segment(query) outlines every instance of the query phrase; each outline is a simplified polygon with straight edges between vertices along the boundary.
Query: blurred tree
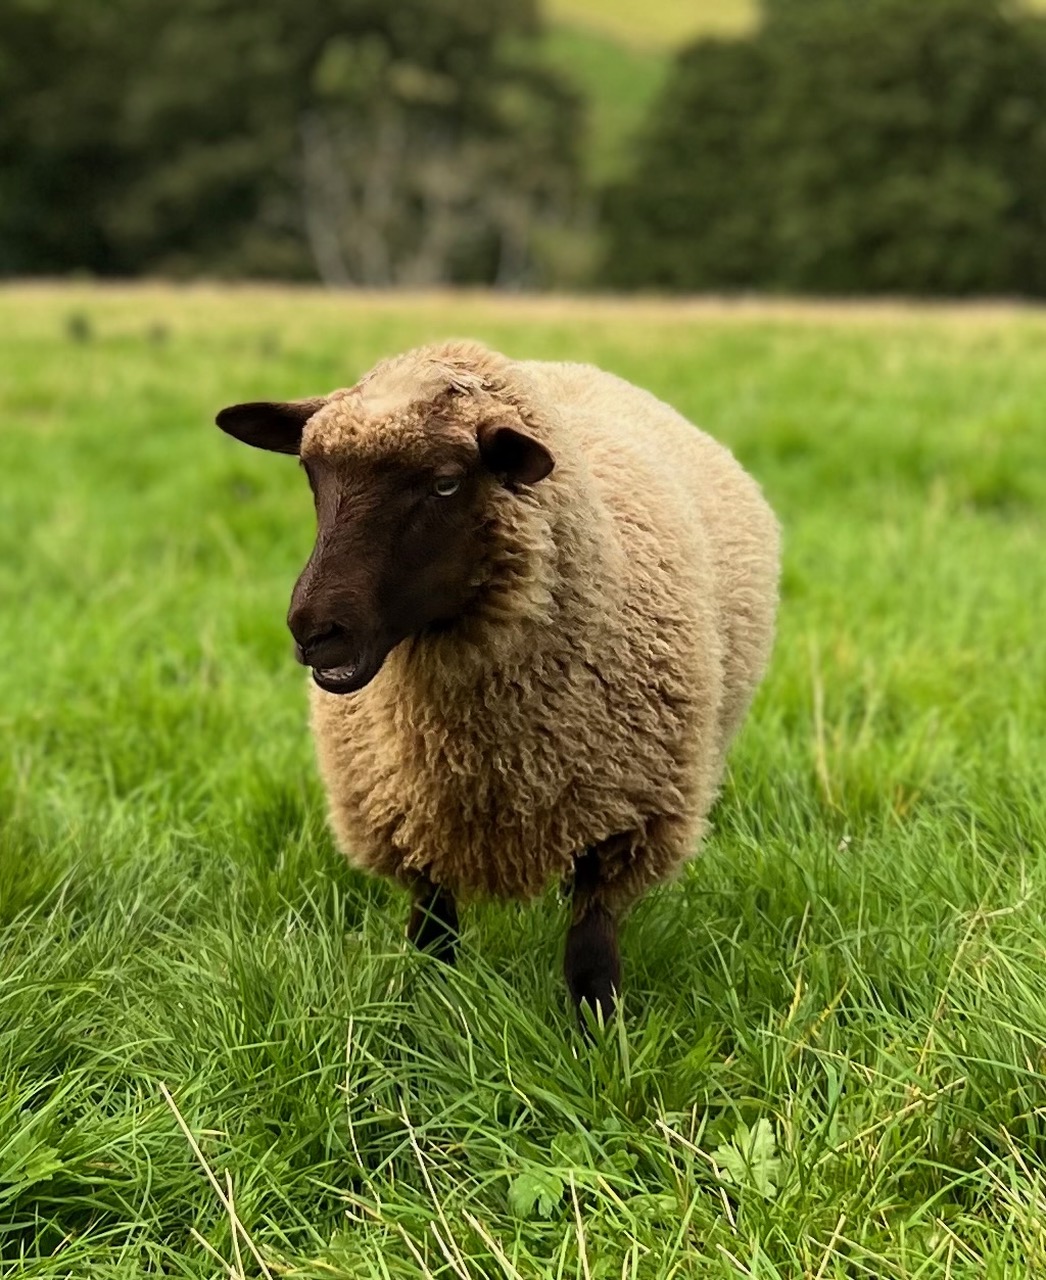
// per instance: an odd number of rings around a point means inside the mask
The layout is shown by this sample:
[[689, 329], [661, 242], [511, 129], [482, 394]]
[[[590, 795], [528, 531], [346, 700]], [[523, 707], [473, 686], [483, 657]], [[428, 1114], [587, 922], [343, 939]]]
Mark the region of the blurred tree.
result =
[[688, 288], [743, 286], [766, 277], [773, 267], [769, 241], [770, 171], [764, 160], [760, 117], [769, 87], [770, 68], [763, 48], [758, 42], [701, 41], [681, 54], [637, 150], [639, 155], [633, 174], [609, 192], [607, 214], [612, 243], [606, 269], [612, 284]]
[[332, 283], [431, 283], [452, 279], [493, 279], [516, 284], [535, 278], [534, 231], [543, 221], [569, 221], [577, 188], [577, 100], [536, 62], [530, 48], [537, 26], [533, 0], [266, 0], [108, 0], [104, 6], [71, 6], [61, 0], [10, 0], [0, 13], [0, 96], [14, 107], [0, 126], [0, 269], [7, 271], [190, 272], [321, 277]]
[[648, 282], [679, 288], [754, 286], [825, 292], [900, 291], [951, 294], [998, 292], [1046, 294], [1046, 32], [1043, 21], [992, 0], [769, 0], [763, 25], [749, 40], [696, 46], [683, 54], [651, 120], [631, 177], [608, 195], [609, 276], [621, 284]]
[[372, 37], [364, 41], [332, 40], [314, 70], [315, 93], [298, 120], [303, 155], [306, 222], [314, 257], [324, 278], [336, 282], [432, 284], [447, 278], [519, 283], [529, 274], [531, 237], [536, 221], [569, 219], [575, 190], [574, 101], [551, 75], [517, 55], [503, 57], [495, 75], [490, 76], [487, 57], [458, 51], [458, 63], [426, 65], [400, 57], [389, 43]]
[[70, 6], [59, 0], [6, 0], [0, 8], [0, 273], [66, 271], [80, 267], [106, 272], [120, 269], [120, 253], [108, 240], [98, 212], [107, 190], [117, 191], [124, 167], [115, 128], [119, 110], [119, 84], [125, 81], [132, 50], [123, 36], [125, 4]]

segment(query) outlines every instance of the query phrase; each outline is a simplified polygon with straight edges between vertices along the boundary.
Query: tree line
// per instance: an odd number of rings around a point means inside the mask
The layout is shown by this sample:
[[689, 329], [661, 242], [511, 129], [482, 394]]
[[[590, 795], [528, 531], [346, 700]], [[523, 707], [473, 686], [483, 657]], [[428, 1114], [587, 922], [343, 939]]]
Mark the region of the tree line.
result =
[[1046, 295], [1046, 22], [996, 0], [772, 0], [760, 28], [746, 40], [698, 43], [681, 54], [637, 148], [634, 170], [607, 197], [604, 214], [612, 249], [605, 259], [605, 277], [618, 287], [658, 287], [684, 290], [752, 288], [823, 293], [897, 292], [952, 295], [987, 293]]
[[1046, 295], [1046, 22], [1003, 0], [768, 0], [758, 27], [744, 38], [697, 41], [676, 56], [621, 177], [605, 190], [587, 190], [583, 160], [585, 102], [569, 76], [544, 62], [535, 0], [113, 0], [5, 0], [0, 15], [0, 274], [202, 275], [322, 280], [330, 285], [429, 285], [447, 282], [537, 288], [559, 284], [564, 245], [594, 240], [592, 284], [628, 288]]
[[532, 0], [182, 0], [109, 0], [73, 5], [66, 0], [6, 0], [0, 18], [0, 273], [195, 274], [321, 279], [335, 285], [431, 284], [444, 281], [541, 282], [535, 247], [543, 227], [571, 223], [578, 194], [578, 96], [536, 56], [537, 14]]

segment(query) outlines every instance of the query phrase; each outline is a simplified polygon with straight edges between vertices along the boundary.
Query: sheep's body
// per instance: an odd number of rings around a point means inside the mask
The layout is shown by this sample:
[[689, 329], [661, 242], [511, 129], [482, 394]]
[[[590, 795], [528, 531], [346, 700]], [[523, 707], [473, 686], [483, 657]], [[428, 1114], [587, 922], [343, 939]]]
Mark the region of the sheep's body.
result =
[[763, 672], [771, 646], [777, 595], [779, 528], [758, 487], [728, 451], [655, 397], [591, 366], [512, 361], [472, 344], [442, 344], [378, 365], [353, 393], [372, 407], [375, 433], [387, 429], [398, 407], [423, 398], [446, 371], [504, 405], [557, 459], [552, 476], [530, 489], [493, 491], [486, 523], [490, 554], [472, 613], [453, 627], [399, 644], [370, 685], [348, 697], [313, 689], [313, 724], [336, 837], [353, 864], [406, 882], [423, 877], [458, 894], [528, 898], [571, 873], [577, 855], [598, 845], [607, 899], [620, 905], [673, 872], [695, 850], [721, 777], [725, 754]]

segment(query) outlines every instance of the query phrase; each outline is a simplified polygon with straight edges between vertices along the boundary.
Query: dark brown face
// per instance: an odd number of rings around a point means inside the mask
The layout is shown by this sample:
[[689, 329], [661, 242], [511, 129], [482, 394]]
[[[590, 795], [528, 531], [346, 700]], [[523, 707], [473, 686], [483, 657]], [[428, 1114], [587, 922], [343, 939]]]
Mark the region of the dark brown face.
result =
[[[331, 693], [351, 693], [364, 687], [377, 674], [389, 652], [405, 638], [450, 624], [467, 610], [481, 582], [484, 560], [482, 513], [491, 488], [499, 483], [534, 484], [550, 472], [554, 462], [544, 446], [513, 428], [496, 424], [479, 427], [474, 440], [457, 436], [422, 453], [360, 457], [347, 450], [307, 450], [301, 461], [314, 495], [317, 520], [316, 545], [293, 591], [288, 620], [299, 662], [311, 668], [316, 685]], [[236, 405], [218, 415], [218, 426], [245, 442], [280, 452], [299, 453], [304, 424], [324, 401], [309, 401], [288, 405]]]
[[448, 454], [424, 466], [391, 459], [358, 463], [320, 456], [302, 459], [316, 503], [317, 543], [293, 591], [288, 619], [299, 661], [311, 667], [317, 684], [332, 693], [352, 692], [370, 682], [395, 644], [426, 629], [451, 622], [465, 610], [475, 589], [483, 555], [479, 529], [484, 490], [495, 481], [478, 466], [478, 456]]

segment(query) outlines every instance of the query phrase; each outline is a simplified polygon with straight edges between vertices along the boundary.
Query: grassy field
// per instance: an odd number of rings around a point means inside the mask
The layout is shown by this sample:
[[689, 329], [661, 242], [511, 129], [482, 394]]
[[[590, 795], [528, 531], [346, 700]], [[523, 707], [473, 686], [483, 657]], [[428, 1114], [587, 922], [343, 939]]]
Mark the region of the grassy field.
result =
[[544, 55], [551, 66], [568, 80], [585, 101], [581, 153], [586, 175], [597, 186], [628, 173], [633, 162], [636, 138], [669, 71], [670, 59], [665, 53], [620, 42], [600, 32], [565, 26], [551, 27], [543, 38]]
[[[484, 299], [480, 296], [376, 299], [270, 291], [94, 290], [83, 288], [0, 291], [0, 594], [0, 1274], [33, 1277], [615, 1277], [970, 1277], [1040, 1277], [1046, 1270], [1046, 970], [1044, 760], [1046, 752], [1046, 427], [1046, 315], [1030, 313]], [[738, 746], [703, 857], [638, 908], [625, 926], [625, 1017], [592, 1047], [575, 1034], [559, 971], [565, 912], [553, 896], [528, 912], [493, 904], [468, 912], [461, 968], [451, 973], [405, 948], [403, 897], [348, 870], [330, 844], [305, 721], [305, 689], [281, 619], [312, 534], [307, 488], [291, 461], [242, 450], [210, 426], [215, 408], [238, 399], [295, 396], [349, 383], [380, 354], [446, 333], [478, 335], [517, 355], [591, 359], [649, 386], [728, 442], [763, 483], [788, 533], [781, 629], [772, 670]]]

